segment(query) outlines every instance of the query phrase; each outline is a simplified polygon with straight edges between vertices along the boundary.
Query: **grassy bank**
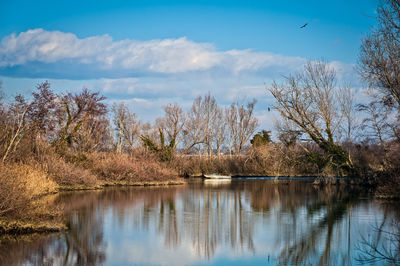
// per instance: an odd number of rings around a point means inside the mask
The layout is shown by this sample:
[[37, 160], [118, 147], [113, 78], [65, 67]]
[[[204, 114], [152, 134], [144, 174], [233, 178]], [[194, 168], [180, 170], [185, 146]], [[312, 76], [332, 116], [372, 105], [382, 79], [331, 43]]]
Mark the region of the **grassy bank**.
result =
[[[279, 143], [270, 143], [261, 147], [253, 147], [247, 150], [246, 153], [239, 155], [202, 156], [196, 155], [184, 155], [176, 156], [174, 160], [171, 164], [181, 176], [201, 176], [205, 174], [215, 173], [234, 176], [280, 176], [307, 177], [311, 176], [320, 177], [319, 184], [336, 184], [328, 178], [335, 177], [347, 177], [339, 168], [333, 167], [329, 160], [319, 148], [312, 145], [306, 146], [307, 151], [300, 145], [285, 146]], [[400, 170], [398, 166], [400, 162], [397, 149], [392, 149], [386, 158], [384, 151], [375, 145], [366, 146], [347, 144], [346, 149], [351, 155], [357, 176], [348, 176], [346, 183], [353, 186], [358, 186], [369, 191], [372, 189], [378, 198], [399, 199], [400, 191]]]
[[248, 149], [245, 153], [238, 155], [215, 155], [211, 156], [187, 155], [176, 156], [173, 165], [180, 175], [185, 176], [200, 176], [204, 174], [216, 173], [221, 174], [235, 176], [337, 176], [337, 173], [329, 167], [319, 166], [311, 160], [308, 154], [298, 146], [288, 147], [278, 144], [271, 143], [262, 147], [252, 148]]
[[66, 227], [62, 220], [62, 210], [55, 208], [48, 196], [64, 190], [84, 190], [101, 189], [107, 186], [127, 185], [134, 186], [159, 185], [176, 185], [185, 183], [183, 179], [178, 177], [177, 172], [159, 161], [153, 156], [144, 154], [132, 156], [123, 154], [108, 153], [68, 154], [61, 156], [55, 153], [48, 153], [37, 160], [15, 163], [17, 162], [0, 163], [0, 234], [15, 234], [39, 232], [48, 232], [66, 229]]

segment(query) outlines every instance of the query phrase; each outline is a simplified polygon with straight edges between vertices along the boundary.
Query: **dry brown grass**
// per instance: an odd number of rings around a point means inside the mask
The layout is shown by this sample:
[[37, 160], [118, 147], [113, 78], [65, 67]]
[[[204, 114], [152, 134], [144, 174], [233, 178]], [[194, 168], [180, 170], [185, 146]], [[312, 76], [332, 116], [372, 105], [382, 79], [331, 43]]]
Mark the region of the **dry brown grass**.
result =
[[88, 170], [80, 166], [66, 161], [59, 156], [55, 154], [50, 154], [52, 155], [46, 156], [43, 167], [47, 168], [48, 175], [58, 184], [64, 186], [73, 186], [77, 185], [94, 186], [96, 185], [97, 179], [95, 175], [94, 175]]
[[58, 185], [47, 177], [46, 173], [41, 170], [39, 166], [35, 165], [30, 165], [18, 163], [11, 164], [0, 164], [0, 216], [27, 216], [34, 212], [32, 203], [36, 199], [43, 195], [56, 192], [58, 188]]
[[248, 150], [245, 154], [232, 156], [226, 155], [207, 157], [209, 156], [176, 156], [173, 165], [180, 175], [188, 176], [196, 176], [204, 174], [214, 173], [241, 176], [306, 176], [318, 174], [318, 169], [309, 161], [305, 152], [298, 147], [290, 147], [288, 148], [272, 144], [270, 145]]
[[90, 154], [89, 159], [92, 165], [90, 167], [93, 172], [102, 180], [111, 181], [141, 182], [146, 181], [162, 181], [172, 179], [176, 179], [179, 175], [173, 170], [168, 168], [152, 157], [145, 157], [131, 156], [122, 154], [102, 153], [93, 153], [95, 154]]

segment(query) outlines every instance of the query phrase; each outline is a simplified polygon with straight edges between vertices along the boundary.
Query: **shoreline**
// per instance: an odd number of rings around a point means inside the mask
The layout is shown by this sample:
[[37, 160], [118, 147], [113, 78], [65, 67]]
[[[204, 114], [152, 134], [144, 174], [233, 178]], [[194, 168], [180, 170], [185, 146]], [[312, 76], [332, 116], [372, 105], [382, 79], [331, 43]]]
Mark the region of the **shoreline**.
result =
[[[63, 222], [52, 222], [47, 220], [39, 221], [20, 219], [10, 219], [6, 217], [4, 218], [0, 218], [0, 236], [3, 237], [7, 235], [11, 236], [28, 235], [26, 234], [61, 232], [68, 229], [68, 226]], [[180, 177], [179, 178], [162, 181], [135, 181], [135, 182], [123, 180], [119, 181], [108, 181], [102, 180], [98, 181], [98, 184], [92, 186], [84, 185], [60, 185], [55, 192], [40, 195], [39, 199], [49, 195], [55, 195], [62, 192], [73, 191], [89, 191], [102, 190], [111, 187], [134, 187], [159, 186], [163, 187], [168, 186], [176, 186], [185, 185], [189, 182], [186, 178]], [[314, 180], [313, 185], [322, 186], [329, 186], [346, 185], [362, 187], [364, 185], [354, 182], [350, 182], [344, 178], [325, 177], [327, 178], [318, 178]], [[387, 194], [381, 192], [374, 195], [374, 199], [396, 201], [400, 199], [400, 197], [393, 197], [393, 195]], [[304, 181], [310, 181], [310, 176], [306, 177], [295, 176], [294, 180], [300, 181], [304, 178]], [[267, 180], [274, 181], [271, 176], [268, 176], [269, 179], [264, 179]], [[245, 178], [233, 178], [237, 180], [245, 180]], [[250, 179], [257, 178], [256, 176], [248, 176]], [[193, 177], [190, 178], [202, 179], [199, 176]], [[288, 179], [281, 180], [277, 179], [276, 181], [288, 181]]]
[[[47, 220], [39, 221], [20, 219], [11, 219], [6, 217], [4, 218], [0, 218], [0, 236], [3, 237], [7, 235], [11, 236], [15, 236], [39, 233], [43, 233], [61, 232], [68, 229], [68, 226], [63, 222], [52, 222]], [[91, 186], [83, 185], [61, 186], [58, 187], [57, 191], [41, 195], [38, 199], [42, 198], [49, 195], [53, 195], [68, 191], [87, 191], [102, 190], [111, 187], [125, 187], [134, 186], [138, 187], [155, 186], [169, 186], [184, 185], [188, 182], [183, 178], [178, 178], [165, 181], [140, 181], [136, 182], [128, 181], [99, 181], [97, 185]], [[1, 245], [1, 238], [0, 243]]]

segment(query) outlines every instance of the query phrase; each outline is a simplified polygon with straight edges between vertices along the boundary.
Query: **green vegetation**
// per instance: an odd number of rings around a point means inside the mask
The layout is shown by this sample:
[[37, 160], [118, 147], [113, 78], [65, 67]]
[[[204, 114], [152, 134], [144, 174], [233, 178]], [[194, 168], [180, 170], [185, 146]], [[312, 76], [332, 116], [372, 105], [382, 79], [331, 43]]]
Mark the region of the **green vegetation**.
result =
[[263, 131], [259, 132], [253, 136], [253, 137], [250, 141], [253, 147], [259, 147], [264, 146], [270, 143], [271, 142], [271, 138], [270, 136], [271, 132], [270, 131], [262, 130]]

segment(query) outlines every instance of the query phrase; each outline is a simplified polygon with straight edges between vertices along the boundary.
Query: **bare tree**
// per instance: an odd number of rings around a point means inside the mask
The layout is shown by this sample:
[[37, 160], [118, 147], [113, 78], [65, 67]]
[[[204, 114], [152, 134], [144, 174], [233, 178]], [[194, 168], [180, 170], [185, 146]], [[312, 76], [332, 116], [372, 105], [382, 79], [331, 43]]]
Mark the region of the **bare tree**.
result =
[[293, 147], [298, 141], [302, 135], [303, 133], [292, 121], [287, 119], [282, 119], [284, 120], [277, 120], [275, 123], [275, 128], [277, 132], [279, 141], [286, 147]]
[[169, 145], [173, 150], [180, 144], [183, 138], [183, 134], [182, 134], [184, 126], [186, 122], [186, 118], [184, 113], [181, 107], [176, 103], [174, 104], [169, 104], [164, 108], [165, 116], [157, 121], [159, 129], [165, 131], [168, 138]]
[[235, 148], [236, 144], [238, 141], [238, 132], [237, 128], [238, 112], [238, 107], [236, 104], [232, 104], [230, 107], [225, 109], [225, 115], [228, 126], [228, 144], [229, 154], [232, 155]]
[[343, 118], [343, 124], [342, 126], [345, 133], [345, 141], [349, 144], [352, 140], [353, 131], [356, 124], [355, 121], [356, 119], [355, 114], [354, 93], [350, 87], [348, 86], [347, 86], [345, 87], [340, 88], [338, 98], [340, 106], [340, 110]]
[[[370, 107], [376, 109], [385, 109], [385, 113], [392, 112], [398, 112], [390, 116], [396, 116], [396, 119], [391, 119], [391, 123], [386, 123], [386, 126], [391, 128], [391, 137], [400, 142], [400, 49], [400, 1], [396, 0], [383, 0], [377, 11], [379, 24], [362, 42], [361, 50], [359, 58], [359, 71], [363, 78], [373, 87], [377, 89], [381, 93], [375, 93], [372, 101]], [[384, 107], [377, 107], [378, 104], [384, 105]], [[369, 108], [361, 108], [367, 112]], [[373, 120], [374, 116], [369, 118]]]
[[309, 136], [326, 154], [329, 157], [330, 163], [334, 168], [346, 170], [350, 175], [354, 169], [352, 161], [348, 153], [336, 142], [335, 135], [335, 131], [340, 127], [343, 115], [337, 105], [338, 97], [336, 83], [336, 77], [334, 69], [330, 68], [327, 63], [321, 62], [308, 62], [304, 69], [304, 71], [293, 76], [286, 77], [286, 82], [282, 84], [273, 83], [269, 90], [277, 101], [274, 107], [281, 115], [285, 119], [292, 121], [298, 128]]
[[208, 156], [211, 156], [213, 151], [212, 150], [212, 145], [214, 136], [213, 133], [214, 133], [213, 128], [214, 123], [217, 113], [218, 106], [216, 102], [216, 100], [209, 92], [204, 98], [202, 105], [203, 118], [204, 128], [203, 127], [204, 132], [203, 134]]
[[255, 99], [245, 106], [244, 102], [240, 103], [233, 103], [230, 108], [226, 109], [225, 115], [228, 122], [229, 132], [229, 148], [232, 152], [232, 146], [236, 154], [240, 154], [243, 150], [244, 146], [249, 140], [256, 130], [258, 125], [258, 121], [254, 114], [254, 107], [256, 103]]
[[372, 140], [377, 140], [380, 145], [386, 150], [386, 140], [391, 133], [390, 129], [389, 118], [390, 113], [388, 109], [383, 105], [376, 101], [372, 101], [367, 104], [358, 104], [358, 110], [367, 114], [367, 117], [363, 119], [361, 128], [363, 129], [365, 134]]
[[201, 109], [202, 101], [202, 97], [198, 96], [194, 101], [190, 110], [187, 114], [187, 121], [186, 125], [184, 129], [184, 134], [185, 138], [184, 139], [186, 150], [190, 150], [193, 147], [197, 147], [197, 151], [200, 156], [201, 154], [201, 146], [204, 142], [203, 129], [204, 125], [203, 122], [203, 118]]
[[129, 112], [128, 114], [128, 118], [126, 130], [125, 129], [124, 135], [126, 143], [128, 144], [131, 150], [136, 146], [139, 140], [139, 136], [141, 124], [141, 121], [137, 120], [136, 115], [135, 113]]
[[97, 92], [93, 93], [86, 89], [83, 89], [81, 93], [77, 94], [73, 94], [69, 93], [65, 95], [60, 99], [61, 103], [60, 107], [57, 111], [57, 116], [60, 127], [60, 131], [59, 135], [58, 142], [60, 148], [64, 147], [65, 144], [72, 145], [74, 140], [75, 135], [85, 121], [91, 118], [101, 116], [106, 114], [107, 110], [106, 106], [102, 101], [106, 99]]
[[245, 145], [256, 130], [258, 126], [258, 121], [254, 116], [254, 107], [256, 103], [256, 102], [255, 98], [254, 100], [248, 103], [246, 107], [245, 107], [243, 102], [239, 105], [238, 112], [239, 110], [238, 117], [239, 117], [238, 124], [238, 133], [239, 131], [238, 138], [238, 153], [241, 153]]
[[368, 93], [371, 100], [369, 103], [357, 105], [359, 111], [363, 112], [365, 115], [360, 128], [362, 129], [367, 141], [379, 144], [383, 151], [383, 154], [381, 163], [384, 169], [396, 166], [390, 163], [395, 161], [393, 155], [391, 152], [392, 149], [396, 150], [396, 148], [391, 140], [396, 139], [400, 141], [399, 131], [398, 114], [396, 110], [386, 104], [382, 103], [382, 99], [371, 89]]
[[112, 107], [113, 119], [113, 121], [117, 137], [116, 143], [116, 147], [117, 153], [121, 153], [122, 151], [123, 144], [124, 140], [124, 133], [125, 129], [127, 126], [128, 110], [127, 106], [123, 103], [118, 104], [114, 103]]
[[15, 151], [17, 147], [24, 135], [24, 132], [27, 127], [26, 120], [26, 115], [28, 111], [30, 106], [21, 95], [15, 96], [15, 103], [11, 105], [10, 115], [8, 123], [10, 127], [6, 127], [4, 131], [7, 134], [8, 138], [5, 143], [5, 151], [2, 157], [2, 162], [4, 162], [11, 151]]
[[209, 156], [211, 156], [213, 152], [214, 135], [215, 131], [213, 127], [215, 126], [215, 122], [217, 115], [218, 105], [215, 98], [209, 93], [204, 96], [204, 98], [200, 96], [196, 98], [189, 113], [187, 114], [188, 120], [187, 125], [184, 130], [186, 135], [186, 142], [187, 150], [194, 146], [197, 146], [198, 153], [201, 155], [203, 145], [203, 151]]
[[55, 114], [59, 100], [59, 96], [54, 93], [50, 88], [50, 84], [48, 81], [41, 83], [36, 86], [36, 91], [32, 93], [33, 99], [28, 115], [32, 123], [31, 128], [38, 139], [46, 138], [48, 142], [49, 141], [54, 141], [55, 136], [54, 135], [56, 127], [57, 120]]
[[82, 124], [79, 131], [75, 134], [74, 139], [75, 146], [78, 151], [83, 152], [105, 151], [110, 149], [113, 145], [112, 141], [112, 137], [110, 133], [110, 123], [108, 119], [104, 116], [95, 116], [85, 120]]
[[136, 114], [130, 111], [128, 107], [123, 103], [118, 104], [114, 103], [112, 107], [113, 117], [113, 121], [117, 137], [116, 144], [118, 153], [122, 152], [124, 146], [128, 145], [132, 149], [137, 141], [138, 139], [140, 124], [136, 119]]
[[379, 88], [386, 98], [393, 98], [398, 106], [400, 103], [400, 0], [384, 0], [377, 10], [379, 24], [372, 33], [362, 40], [362, 44], [359, 59], [359, 70], [364, 79], [369, 82], [371, 86]]
[[221, 153], [221, 150], [225, 141], [226, 137], [226, 122], [224, 114], [223, 109], [222, 109], [218, 107], [216, 111], [216, 114], [215, 119], [213, 123], [213, 131], [215, 146], [218, 157]]

